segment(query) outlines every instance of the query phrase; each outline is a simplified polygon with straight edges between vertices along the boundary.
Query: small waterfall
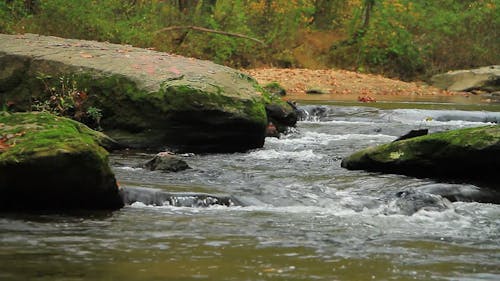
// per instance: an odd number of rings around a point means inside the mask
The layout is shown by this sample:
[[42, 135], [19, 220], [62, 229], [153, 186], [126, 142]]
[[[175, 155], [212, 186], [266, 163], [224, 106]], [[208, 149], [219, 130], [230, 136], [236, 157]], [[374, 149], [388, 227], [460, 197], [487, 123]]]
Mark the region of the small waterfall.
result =
[[328, 114], [331, 110], [331, 107], [325, 106], [321, 106], [308, 105], [304, 106], [300, 106], [298, 107], [299, 115], [299, 120], [302, 121], [308, 121], [317, 122], [321, 121], [321, 119], [328, 115]]

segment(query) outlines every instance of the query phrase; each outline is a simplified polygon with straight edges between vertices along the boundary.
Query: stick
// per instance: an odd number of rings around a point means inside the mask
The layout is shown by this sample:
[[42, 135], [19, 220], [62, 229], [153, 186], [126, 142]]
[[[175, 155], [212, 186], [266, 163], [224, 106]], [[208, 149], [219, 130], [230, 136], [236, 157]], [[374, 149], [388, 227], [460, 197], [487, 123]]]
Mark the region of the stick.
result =
[[254, 41], [263, 45], [266, 45], [266, 43], [258, 39], [247, 36], [242, 34], [229, 32], [215, 30], [196, 26], [171, 26], [159, 30], [153, 33], [159, 33], [159, 32], [175, 30], [184, 29], [189, 29], [204, 32], [219, 34], [229, 36], [241, 38], [250, 40]]

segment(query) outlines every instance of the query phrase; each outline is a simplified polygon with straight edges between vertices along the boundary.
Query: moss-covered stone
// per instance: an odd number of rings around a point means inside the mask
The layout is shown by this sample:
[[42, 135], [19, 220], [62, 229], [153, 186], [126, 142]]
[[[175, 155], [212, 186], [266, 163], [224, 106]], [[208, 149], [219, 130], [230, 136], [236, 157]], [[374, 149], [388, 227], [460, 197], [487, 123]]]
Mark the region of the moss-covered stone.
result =
[[108, 153], [100, 144], [110, 144], [111, 140], [101, 133], [92, 130], [84, 125], [72, 120], [47, 113], [17, 113], [11, 114], [3, 112], [0, 116], [0, 138], [1, 142], [0, 159], [0, 210], [51, 209], [117, 209], [123, 205], [118, 193], [118, 188], [113, 174], [108, 165]]
[[500, 124], [481, 127], [452, 130], [403, 140], [368, 148], [357, 152], [344, 159], [341, 165], [345, 168], [355, 170], [361, 169], [365, 170], [425, 177], [445, 178], [486, 184], [498, 188], [500, 180], [500, 174], [497, 169], [500, 165]]
[[286, 96], [286, 90], [277, 82], [272, 82], [263, 86], [263, 90], [264, 89], [270, 93], [271, 95], [278, 96]]
[[[86, 105], [102, 109], [101, 127], [126, 145], [138, 147], [168, 147], [194, 151], [242, 151], [263, 146], [266, 123], [265, 98], [253, 79], [235, 70], [208, 62], [127, 46], [89, 41], [67, 39], [29, 34], [18, 36], [0, 34], [0, 104], [14, 104], [14, 110], [28, 110], [34, 100], [43, 95], [43, 87], [56, 87], [61, 77], [70, 78], [78, 88], [87, 94]], [[46, 81], [40, 82], [39, 76], [48, 77]]]

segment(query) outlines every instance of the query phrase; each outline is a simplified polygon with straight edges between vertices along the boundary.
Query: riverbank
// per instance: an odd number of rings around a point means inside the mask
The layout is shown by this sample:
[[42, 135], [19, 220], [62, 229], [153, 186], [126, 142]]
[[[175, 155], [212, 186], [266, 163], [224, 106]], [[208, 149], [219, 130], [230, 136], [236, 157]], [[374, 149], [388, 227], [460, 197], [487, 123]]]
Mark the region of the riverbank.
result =
[[[345, 70], [335, 69], [311, 70], [313, 69], [290, 69], [268, 68], [258, 68], [242, 70], [256, 79], [262, 85], [273, 82], [278, 82], [287, 92], [285, 99], [296, 100], [321, 101], [357, 101], [361, 98], [365, 97], [369, 97], [376, 101], [405, 101], [409, 102], [422, 101], [443, 101], [445, 100], [453, 102], [480, 102], [479, 96], [471, 95], [470, 93], [449, 91], [436, 88], [429, 85], [423, 82], [406, 82], [377, 75], [359, 73]], [[307, 94], [306, 90], [320, 90], [323, 94]]]

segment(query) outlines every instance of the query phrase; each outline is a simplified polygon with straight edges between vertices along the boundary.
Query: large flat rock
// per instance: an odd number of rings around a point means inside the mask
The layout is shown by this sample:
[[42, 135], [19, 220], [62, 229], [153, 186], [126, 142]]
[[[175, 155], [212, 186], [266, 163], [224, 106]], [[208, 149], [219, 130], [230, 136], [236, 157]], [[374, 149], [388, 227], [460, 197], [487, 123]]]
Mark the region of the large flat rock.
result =
[[435, 75], [431, 78], [432, 85], [439, 88], [454, 91], [466, 91], [479, 90], [489, 92], [493, 92], [500, 91], [500, 65], [492, 65], [494, 66], [489, 66], [473, 69], [450, 71], [446, 73]]
[[58, 87], [57, 83], [62, 78], [71, 80], [72, 85], [87, 94], [86, 105], [99, 108], [103, 111], [102, 126], [106, 132], [128, 145], [146, 147], [170, 146], [203, 151], [239, 151], [262, 146], [266, 123], [266, 113], [259, 88], [255, 80], [233, 69], [213, 63], [150, 50], [108, 43], [68, 39], [30, 34], [18, 35], [0, 35], [0, 104], [8, 104], [19, 110], [29, 110], [33, 100], [45, 94], [47, 86]]

